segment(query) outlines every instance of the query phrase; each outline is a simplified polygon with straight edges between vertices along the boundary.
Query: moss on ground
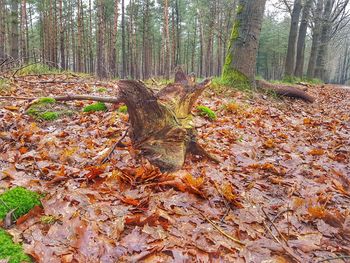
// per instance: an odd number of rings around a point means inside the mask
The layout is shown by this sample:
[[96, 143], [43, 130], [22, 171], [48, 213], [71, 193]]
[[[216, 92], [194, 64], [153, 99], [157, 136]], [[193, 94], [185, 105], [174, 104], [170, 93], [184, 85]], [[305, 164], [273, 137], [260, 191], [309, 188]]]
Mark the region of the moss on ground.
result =
[[69, 109], [68, 110], [66, 105], [64, 104], [57, 103], [55, 99], [53, 98], [48, 98], [44, 97], [39, 99], [34, 103], [30, 106], [26, 113], [40, 120], [51, 121], [55, 120], [63, 116], [71, 115], [75, 112]]
[[118, 112], [126, 114], [128, 111], [127, 112], [128, 109], [126, 105], [122, 105], [124, 106], [120, 106], [118, 109]]
[[85, 107], [84, 107], [83, 111], [86, 112], [92, 112], [101, 111], [105, 111], [107, 110], [107, 106], [103, 103], [102, 102], [98, 102], [93, 104], [92, 104]]
[[212, 121], [215, 120], [216, 120], [217, 117], [214, 111], [213, 111], [209, 108], [205, 106], [201, 105], [200, 104], [197, 108], [197, 111], [198, 109], [200, 115], [207, 118]]
[[[22, 187], [15, 187], [0, 194], [0, 219], [4, 219], [10, 211], [14, 211], [13, 214], [15, 218], [17, 218], [27, 213], [34, 207], [41, 204], [40, 199], [40, 195], [34, 192], [28, 190]], [[22, 248], [20, 244], [15, 244], [12, 240], [11, 236], [4, 230], [0, 228], [0, 259], [6, 260], [10, 263], [32, 262], [31, 261], [30, 257], [24, 253]]]
[[31, 260], [29, 256], [24, 253], [22, 248], [20, 244], [15, 244], [12, 240], [11, 236], [4, 230], [0, 229], [0, 259], [4, 259], [8, 261], [6, 262], [12, 263], [31, 262]]
[[34, 192], [28, 190], [22, 187], [16, 187], [6, 191], [0, 195], [0, 219], [4, 219], [7, 213], [14, 209], [14, 216], [17, 218], [29, 212], [33, 207], [37, 205], [41, 205], [40, 199], [40, 195]]

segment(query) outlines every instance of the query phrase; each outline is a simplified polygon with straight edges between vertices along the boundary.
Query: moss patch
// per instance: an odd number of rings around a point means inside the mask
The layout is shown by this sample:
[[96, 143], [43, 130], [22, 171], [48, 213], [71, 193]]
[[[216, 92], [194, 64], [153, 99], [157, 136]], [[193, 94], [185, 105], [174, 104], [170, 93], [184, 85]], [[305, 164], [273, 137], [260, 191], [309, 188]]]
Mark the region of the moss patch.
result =
[[34, 192], [28, 190], [22, 187], [16, 187], [6, 191], [0, 195], [0, 219], [4, 219], [7, 213], [14, 209], [14, 216], [17, 218], [29, 212], [33, 207], [37, 205], [41, 205], [40, 199], [40, 195]]
[[24, 253], [22, 248], [20, 244], [15, 244], [12, 240], [11, 236], [4, 231], [5, 230], [0, 229], [0, 259], [4, 259], [11, 263], [31, 262], [31, 260], [29, 256]]
[[216, 120], [217, 117], [214, 111], [213, 111], [209, 108], [205, 106], [201, 105], [197, 107], [197, 111], [198, 110], [200, 115], [206, 118], [207, 118], [212, 121], [215, 120]]
[[34, 103], [30, 106], [26, 113], [36, 118], [37, 119], [47, 121], [52, 121], [57, 119], [63, 116], [68, 116], [74, 114], [74, 111], [70, 109], [68, 105], [60, 103], [57, 103], [55, 99], [43, 97], [39, 99]]
[[103, 103], [102, 102], [98, 102], [93, 104], [92, 104], [85, 107], [84, 107], [83, 111], [86, 112], [92, 112], [101, 111], [105, 111], [107, 110], [107, 106]]
[[97, 92], [102, 93], [108, 92], [107, 91], [107, 89], [105, 88], [99, 88], [98, 87]]
[[128, 109], [126, 105], [122, 105], [124, 106], [120, 106], [118, 109], [118, 112], [126, 114], [128, 111], [127, 112]]

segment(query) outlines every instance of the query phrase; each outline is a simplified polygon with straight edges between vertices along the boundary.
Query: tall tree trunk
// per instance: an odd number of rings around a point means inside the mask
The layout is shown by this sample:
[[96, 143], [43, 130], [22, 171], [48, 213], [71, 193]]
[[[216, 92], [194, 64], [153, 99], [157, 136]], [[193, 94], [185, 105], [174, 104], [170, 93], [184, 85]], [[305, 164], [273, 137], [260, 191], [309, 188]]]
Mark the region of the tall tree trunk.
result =
[[297, 45], [296, 65], [295, 72], [295, 76], [300, 77], [304, 76], [303, 75], [304, 69], [304, 65], [305, 45], [305, 41], [307, 30], [310, 10], [312, 6], [313, 0], [306, 0], [305, 6], [304, 6], [300, 25], [298, 38]]
[[19, 32], [18, 23], [18, 0], [11, 0], [11, 6], [10, 4], [11, 10], [11, 30], [10, 45], [11, 51], [10, 55], [15, 59], [17, 59], [19, 56], [19, 48], [18, 50], [19, 44]]
[[114, 16], [112, 34], [112, 43], [110, 63], [110, 68], [112, 77], [116, 77], [117, 75], [117, 40], [118, 20], [118, 8], [119, 0], [114, 0]]
[[97, 50], [97, 55], [96, 72], [98, 77], [102, 78], [106, 78], [107, 76], [106, 66], [105, 61], [105, 5], [104, 0], [98, 0], [97, 3], [97, 27], [98, 25], [97, 34], [97, 44], [96, 42]]
[[5, 49], [6, 47], [6, 39], [5, 22], [5, 12], [6, 14], [5, 7], [5, 0], [0, 0], [0, 62], [5, 59], [6, 53]]
[[26, 0], [22, 0], [21, 3], [21, 15], [20, 30], [21, 34], [20, 35], [21, 49], [20, 56], [23, 62], [28, 62], [28, 58], [27, 41], [28, 41], [27, 34], [27, 17], [26, 4]]
[[169, 37], [169, 7], [168, 0], [164, 0], [163, 2], [164, 4], [163, 17], [164, 21], [163, 26], [163, 52], [164, 56], [163, 65], [162, 67], [164, 71], [164, 75], [166, 79], [169, 79], [170, 77], [169, 63], [170, 63], [169, 43], [170, 42]]
[[332, 9], [334, 2], [334, 0], [327, 0], [325, 4], [325, 8], [324, 9], [321, 33], [320, 38], [320, 45], [318, 51], [316, 62], [315, 77], [321, 79], [325, 81], [326, 79], [326, 62], [328, 52], [328, 48], [330, 37], [330, 32], [332, 28], [332, 24], [331, 17]]
[[315, 18], [313, 31], [312, 38], [312, 43], [311, 52], [308, 64], [307, 75], [309, 78], [313, 78], [315, 76], [315, 72], [317, 56], [318, 51], [322, 24], [321, 23], [321, 19], [324, 1], [322, 0], [318, 0], [317, 2], [317, 6], [315, 14]]
[[295, 64], [295, 56], [297, 39], [298, 33], [298, 27], [301, 10], [302, 9], [301, 0], [294, 0], [294, 5], [291, 17], [291, 23], [289, 37], [287, 53], [285, 69], [285, 75], [287, 76], [291, 76], [294, 74]]
[[82, 4], [80, 0], [78, 0], [77, 3], [77, 71], [79, 72], [83, 72], [83, 38], [82, 33], [83, 35], [82, 24]]
[[261, 28], [266, 0], [249, 0], [251, 1], [240, 0], [238, 5], [237, 16], [233, 27], [229, 44], [228, 54], [227, 54], [222, 76], [224, 80], [238, 87], [244, 88], [248, 85], [254, 83], [256, 68], [256, 59], [258, 48]]
[[65, 48], [64, 37], [65, 32], [63, 14], [63, 0], [59, 0], [59, 12], [60, 30], [60, 35], [59, 33], [60, 41], [60, 56], [61, 68], [65, 70], [66, 68]]
[[125, 25], [125, 5], [124, 0], [122, 0], [122, 16], [121, 20], [122, 32], [122, 68], [121, 77], [124, 78], [125, 78], [127, 73], [126, 72], [126, 62], [127, 64], [126, 57], [126, 42]]

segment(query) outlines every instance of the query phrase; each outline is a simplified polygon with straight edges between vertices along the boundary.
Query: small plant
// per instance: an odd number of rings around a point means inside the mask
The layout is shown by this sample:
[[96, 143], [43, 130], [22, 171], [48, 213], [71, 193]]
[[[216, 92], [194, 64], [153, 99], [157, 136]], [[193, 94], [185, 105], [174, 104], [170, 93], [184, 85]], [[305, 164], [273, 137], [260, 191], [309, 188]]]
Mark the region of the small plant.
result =
[[118, 109], [118, 112], [126, 114], [128, 109], [126, 105], [122, 105], [124, 106], [120, 106]]
[[197, 111], [198, 110], [200, 115], [207, 118], [212, 121], [215, 120], [216, 120], [216, 115], [214, 111], [213, 111], [209, 108], [205, 106], [201, 105], [197, 107]]
[[99, 88], [98, 87], [97, 92], [102, 93], [108, 92], [107, 91], [107, 89], [105, 88]]
[[4, 230], [0, 229], [0, 259], [4, 259], [5, 261], [6, 262], [13, 263], [32, 262], [29, 256], [24, 253], [22, 248], [20, 244], [16, 244], [12, 241], [12, 237]]
[[6, 214], [15, 208], [14, 215], [17, 218], [29, 212], [33, 207], [37, 205], [41, 205], [40, 199], [40, 195], [34, 192], [28, 190], [22, 187], [16, 187], [6, 191], [0, 195], [0, 219], [5, 218]]
[[54, 216], [42, 216], [40, 219], [41, 223], [46, 224], [53, 224], [59, 219]]
[[237, 102], [233, 101], [231, 101], [225, 105], [224, 108], [227, 112], [234, 113], [239, 111], [240, 107], [240, 106]]
[[43, 64], [37, 63], [38, 64], [29, 65], [23, 68], [17, 72], [17, 75], [23, 75], [38, 74], [36, 75], [45, 74], [54, 74], [59, 72], [59, 70], [48, 66]]
[[105, 104], [101, 102], [97, 102], [97, 103], [92, 104], [85, 107], [84, 106], [83, 112], [91, 112], [102, 111], [106, 111], [107, 109], [107, 108]]
[[55, 120], [59, 118], [59, 113], [55, 112], [47, 111], [49, 112], [40, 113], [38, 116], [39, 118], [47, 121], [51, 121]]
[[56, 100], [53, 98], [45, 97], [41, 97], [43, 98], [39, 98], [37, 102], [39, 104], [55, 103], [56, 103]]

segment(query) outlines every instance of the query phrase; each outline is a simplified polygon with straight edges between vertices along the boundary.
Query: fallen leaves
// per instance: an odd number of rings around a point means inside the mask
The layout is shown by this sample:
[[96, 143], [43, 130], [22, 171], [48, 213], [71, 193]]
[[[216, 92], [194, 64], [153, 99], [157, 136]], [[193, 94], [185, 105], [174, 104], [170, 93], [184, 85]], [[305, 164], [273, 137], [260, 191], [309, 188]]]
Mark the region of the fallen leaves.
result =
[[[282, 102], [259, 98], [258, 94], [249, 99], [241, 92], [228, 92], [223, 96], [211, 94], [199, 102], [219, 111], [217, 122], [209, 123], [200, 118], [196, 119], [200, 144], [206, 144], [223, 160], [219, 165], [192, 157], [187, 157], [184, 169], [174, 173], [164, 174], [140, 158], [127, 136], [123, 141], [126, 147], [116, 147], [105, 164], [101, 166], [101, 159], [106, 156], [127, 129], [128, 115], [112, 111], [89, 114], [78, 113], [52, 122], [35, 122], [22, 112], [26, 105], [24, 101], [5, 102], [0, 110], [0, 178], [2, 188], [23, 185], [46, 195], [42, 200], [43, 208], [31, 211], [12, 226], [11, 231], [24, 241], [25, 250], [39, 262], [129, 262], [133, 261], [156, 262], [218, 261], [229, 262], [290, 262], [291, 255], [298, 255], [306, 262], [314, 262], [334, 256], [338, 253], [347, 253], [350, 238], [349, 195], [350, 188], [349, 169], [349, 92], [326, 86], [322, 91], [312, 86], [309, 91], [318, 97], [319, 103], [308, 105], [298, 101], [287, 100]], [[88, 93], [99, 89], [95, 86], [54, 84], [25, 85], [20, 80], [12, 95], [40, 96], [66, 93]], [[69, 102], [72, 108], [83, 109], [89, 102]], [[274, 236], [281, 240], [282, 244], [278, 243], [265, 227], [264, 222]], [[271, 221], [270, 223], [261, 212], [262, 206]], [[237, 241], [246, 244], [241, 248]], [[35, 76], [27, 78], [35, 82]], [[115, 92], [111, 87], [106, 92]], [[283, 241], [278, 232], [288, 241]], [[277, 226], [270, 228], [271, 222]]]

